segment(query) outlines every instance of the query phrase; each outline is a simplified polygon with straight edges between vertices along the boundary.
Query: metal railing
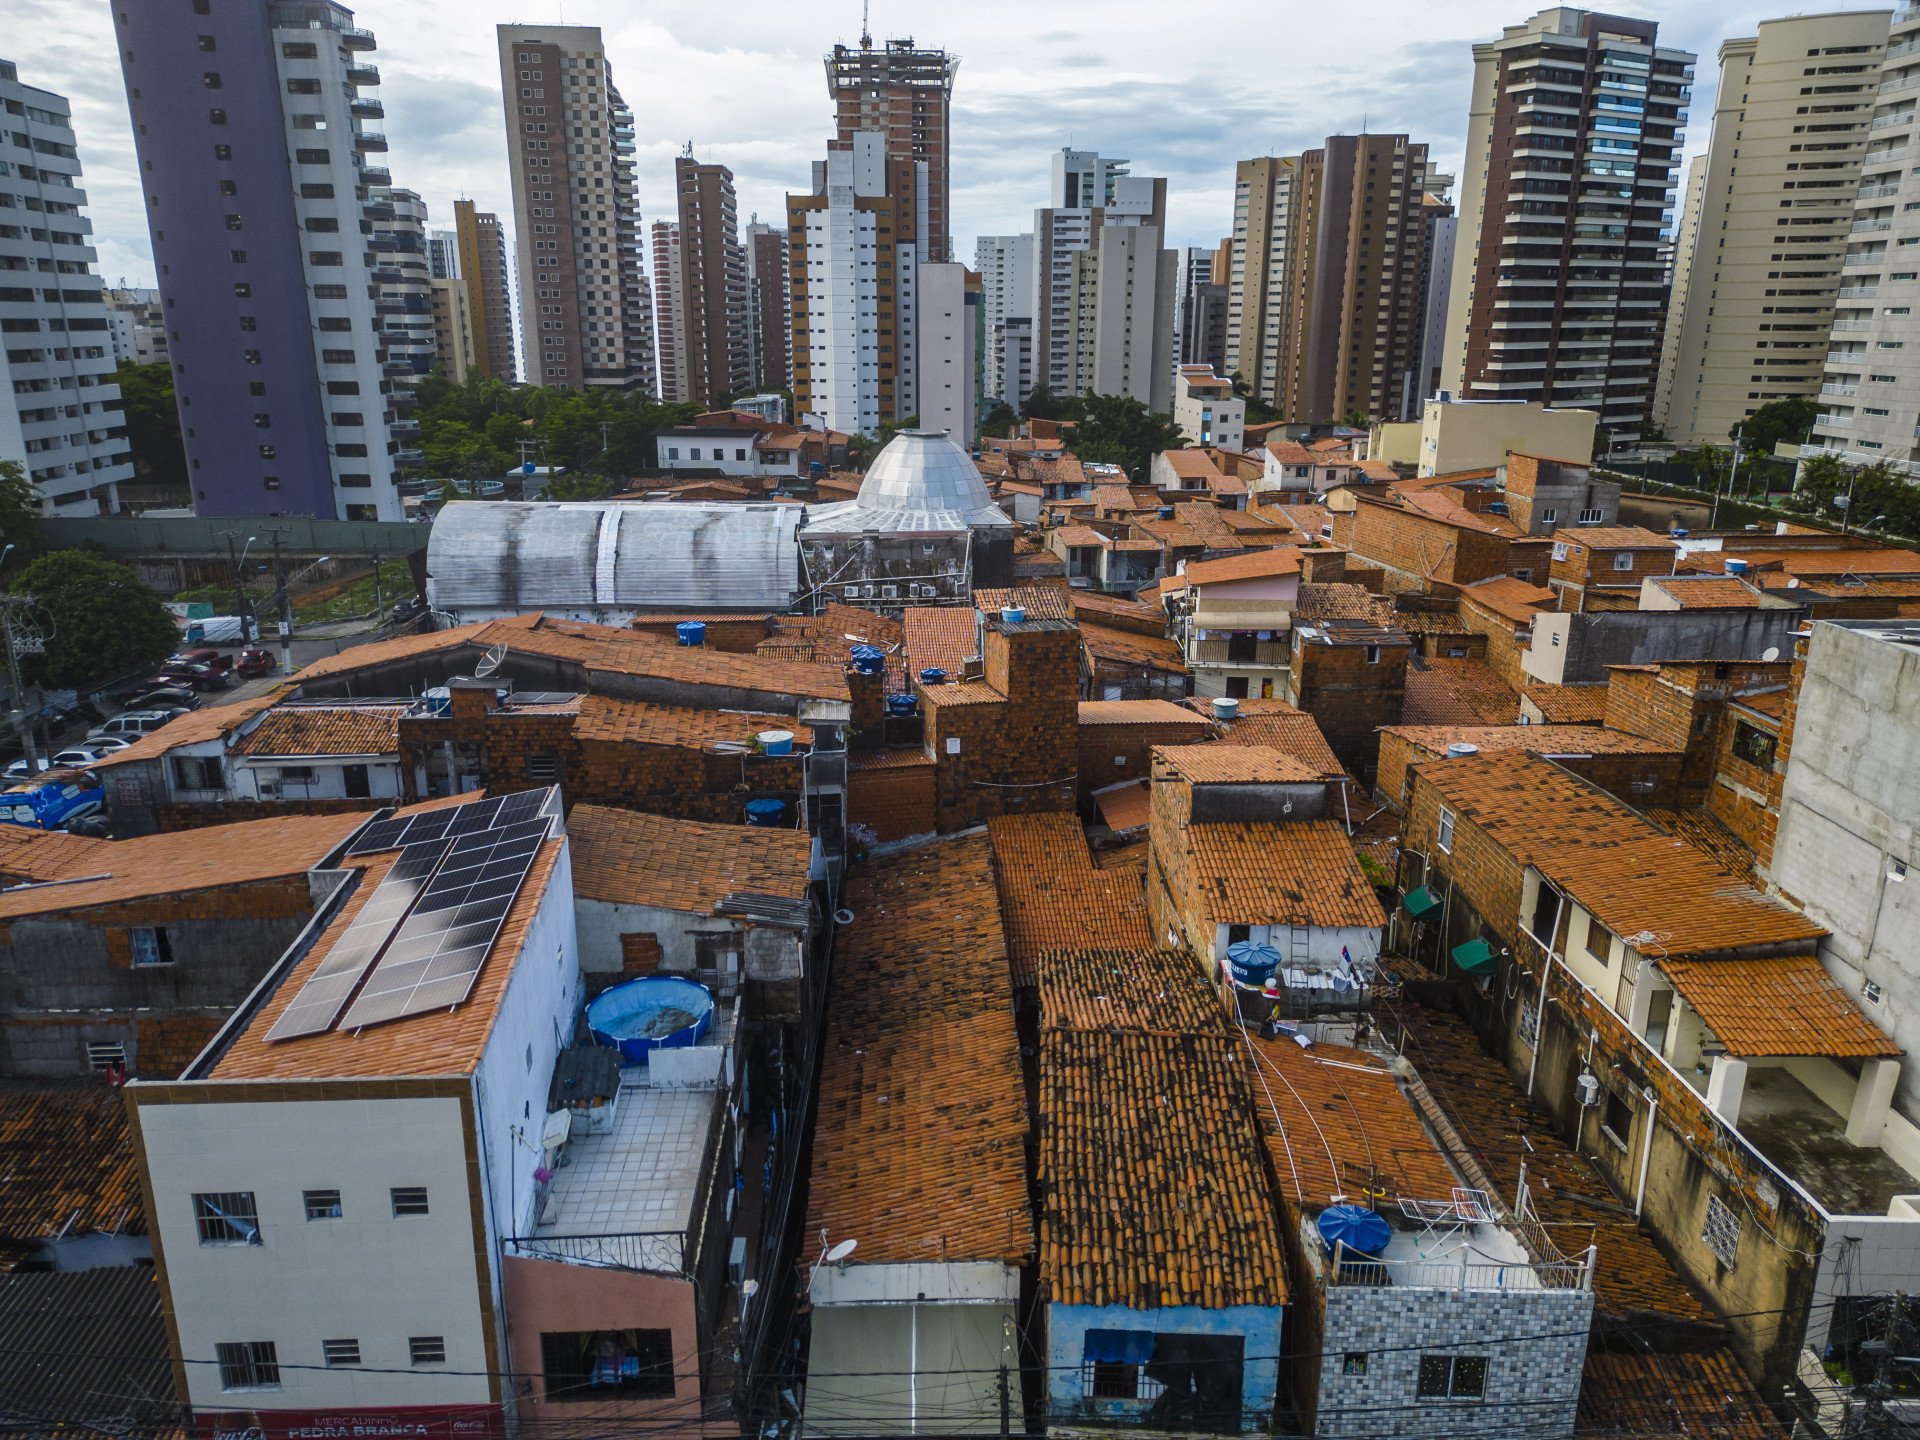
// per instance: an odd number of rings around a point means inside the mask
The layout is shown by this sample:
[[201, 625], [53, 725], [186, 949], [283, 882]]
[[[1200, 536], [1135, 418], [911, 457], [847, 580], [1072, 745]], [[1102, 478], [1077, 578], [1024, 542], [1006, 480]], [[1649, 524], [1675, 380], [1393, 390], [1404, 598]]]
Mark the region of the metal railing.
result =
[[1475, 1250], [1463, 1245], [1454, 1259], [1394, 1261], [1360, 1257], [1337, 1241], [1329, 1273], [1329, 1285], [1467, 1291], [1472, 1290], [1513, 1291], [1585, 1290], [1591, 1288], [1595, 1247], [1590, 1246], [1583, 1260], [1557, 1263], [1474, 1261]]
[[684, 1262], [687, 1246], [685, 1233], [675, 1231], [569, 1236], [522, 1236], [503, 1239], [504, 1254], [521, 1258], [549, 1260], [578, 1265], [651, 1273], [685, 1275]]

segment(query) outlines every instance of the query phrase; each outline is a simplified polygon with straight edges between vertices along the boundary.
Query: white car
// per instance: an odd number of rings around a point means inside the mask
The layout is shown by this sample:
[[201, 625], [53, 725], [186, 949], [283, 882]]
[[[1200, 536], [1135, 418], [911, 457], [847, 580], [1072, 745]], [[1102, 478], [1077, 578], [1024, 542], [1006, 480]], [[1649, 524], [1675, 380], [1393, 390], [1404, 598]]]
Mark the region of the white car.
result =
[[89, 744], [62, 749], [52, 757], [52, 764], [56, 767], [85, 768], [104, 758], [112, 750], [99, 745]]
[[[3, 774], [6, 781], [19, 781], [27, 779], [33, 772], [29, 759], [23, 755], [6, 766]], [[43, 757], [38, 768], [43, 771], [50, 767], [48, 763]]]

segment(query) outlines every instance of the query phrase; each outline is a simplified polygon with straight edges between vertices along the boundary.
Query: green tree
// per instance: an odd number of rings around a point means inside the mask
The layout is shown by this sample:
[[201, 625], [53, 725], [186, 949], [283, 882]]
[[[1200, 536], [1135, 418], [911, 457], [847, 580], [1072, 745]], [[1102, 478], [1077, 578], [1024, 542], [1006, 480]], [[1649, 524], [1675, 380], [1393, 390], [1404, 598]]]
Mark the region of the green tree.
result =
[[428, 472], [442, 478], [478, 479], [500, 477], [513, 461], [513, 457], [496, 445], [485, 435], [463, 421], [448, 421], [435, 424], [430, 439], [426, 438], [423, 425], [423, 465]]
[[1151, 413], [1143, 403], [1127, 395], [1088, 395], [1082, 403], [1084, 412], [1078, 427], [1074, 448], [1080, 460], [1119, 465], [1136, 482], [1145, 478], [1153, 456], [1162, 450], [1186, 446], [1187, 439], [1170, 416]]
[[1268, 424], [1280, 422], [1283, 418], [1280, 412], [1262, 397], [1253, 394], [1251, 387], [1241, 372], [1236, 370], [1229, 379], [1233, 393], [1246, 402], [1245, 421], [1249, 424]]
[[1798, 443], [1804, 440], [1814, 424], [1820, 408], [1816, 400], [1808, 396], [1773, 401], [1759, 407], [1754, 414], [1735, 425], [1744, 452], [1750, 455], [1771, 455], [1780, 441]]
[[[1870, 529], [1910, 537], [1920, 537], [1920, 491], [1884, 461], [1861, 467], [1848, 466], [1836, 456], [1824, 453], [1809, 457], [1800, 467], [1796, 488], [1787, 503], [1822, 524]], [[1846, 499], [1844, 507], [1834, 503]]]
[[37, 547], [38, 496], [23, 465], [18, 461], [0, 460], [0, 545], [12, 545], [24, 556]]
[[1044, 382], [1035, 385], [1030, 391], [1022, 412], [1025, 418], [1064, 421], [1078, 421], [1085, 410], [1082, 403], [1078, 398], [1056, 396]]
[[1011, 436], [1018, 421], [1018, 417], [1012, 407], [1004, 402], [998, 402], [987, 411], [982, 423], [982, 434], [987, 437], [1004, 438]]
[[143, 482], [186, 488], [190, 485], [170, 365], [164, 361], [144, 364], [121, 363], [114, 378], [120, 387], [128, 444], [137, 475]]
[[16, 578], [12, 593], [34, 597], [47, 635], [45, 653], [22, 661], [26, 678], [57, 688], [81, 688], [155, 663], [165, 657], [179, 640], [175, 622], [157, 595], [141, 583], [131, 570], [87, 550], [60, 550], [41, 556]]

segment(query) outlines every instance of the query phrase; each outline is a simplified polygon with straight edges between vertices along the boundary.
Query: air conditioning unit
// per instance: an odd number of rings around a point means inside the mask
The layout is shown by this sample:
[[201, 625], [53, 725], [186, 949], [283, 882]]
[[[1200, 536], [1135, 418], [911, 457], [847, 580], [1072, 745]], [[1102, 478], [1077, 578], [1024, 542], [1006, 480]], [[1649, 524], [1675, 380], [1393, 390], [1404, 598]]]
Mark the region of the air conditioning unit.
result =
[[1590, 1072], [1583, 1072], [1577, 1078], [1576, 1084], [1580, 1104], [1584, 1107], [1593, 1107], [1600, 1102], [1601, 1087], [1597, 1077]]
[[886, 584], [881, 587], [881, 598], [891, 600], [898, 598], [898, 586], [893, 584]]
[[260, 799], [274, 799], [279, 797], [280, 789], [278, 782], [260, 782], [257, 786], [257, 792]]

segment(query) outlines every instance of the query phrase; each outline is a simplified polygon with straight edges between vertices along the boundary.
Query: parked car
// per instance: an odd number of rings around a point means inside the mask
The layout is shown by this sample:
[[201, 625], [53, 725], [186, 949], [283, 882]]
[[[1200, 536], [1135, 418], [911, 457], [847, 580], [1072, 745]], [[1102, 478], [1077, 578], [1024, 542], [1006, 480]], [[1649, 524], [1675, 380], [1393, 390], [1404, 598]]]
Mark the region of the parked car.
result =
[[127, 748], [131, 742], [121, 737], [104, 736], [86, 741], [87, 747], [100, 751], [104, 754], [110, 754]]
[[140, 738], [160, 728], [182, 711], [142, 710], [124, 712], [89, 732], [86, 738], [89, 742], [102, 736], [123, 738], [131, 740]]
[[[22, 756], [10, 762], [0, 774], [9, 782], [15, 782], [27, 779], [35, 771], [28, 757]], [[39, 763], [38, 770], [44, 771], [50, 768], [49, 761], [43, 756]]]
[[392, 607], [392, 619], [395, 624], [406, 624], [416, 619], [426, 611], [425, 603], [417, 596], [402, 599]]
[[51, 831], [70, 827], [100, 813], [103, 808], [100, 779], [88, 772], [76, 770], [55, 770], [0, 793], [0, 822]]
[[198, 707], [200, 703], [198, 695], [190, 688], [182, 686], [167, 686], [162, 688], [148, 689], [129, 698], [124, 705], [124, 710], [157, 710], [172, 709], [184, 712]]
[[204, 665], [223, 674], [233, 667], [233, 659], [217, 650], [202, 647], [180, 650], [170, 656], [167, 664]]
[[252, 647], [241, 651], [233, 669], [241, 676], [249, 678], [270, 674], [275, 669], [275, 661], [270, 652], [262, 648]]
[[94, 764], [112, 752], [97, 745], [80, 745], [63, 749], [55, 753], [52, 758], [52, 765], [56, 768], [78, 768], [83, 769]]
[[190, 664], [170, 663], [160, 670], [154, 681], [157, 685], [187, 686], [202, 691], [224, 688], [232, 682], [228, 674], [203, 664]]

